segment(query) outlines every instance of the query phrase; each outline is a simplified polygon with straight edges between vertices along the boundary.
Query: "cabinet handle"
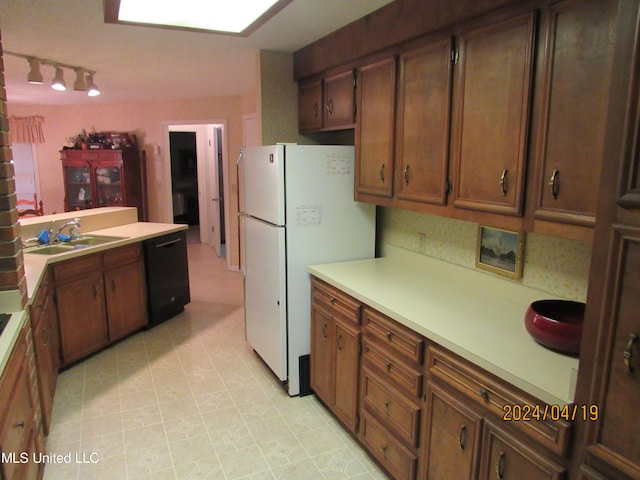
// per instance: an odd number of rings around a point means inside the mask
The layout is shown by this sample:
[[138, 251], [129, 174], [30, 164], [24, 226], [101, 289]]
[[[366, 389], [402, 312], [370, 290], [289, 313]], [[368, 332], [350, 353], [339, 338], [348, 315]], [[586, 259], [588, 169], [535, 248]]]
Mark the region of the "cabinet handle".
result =
[[327, 111], [330, 116], [333, 115], [333, 103], [332, 99], [329, 99], [326, 106]]
[[410, 184], [409, 183], [409, 175], [408, 177], [409, 169], [409, 165], [407, 165], [403, 170], [403, 176], [405, 184], [406, 185]]
[[323, 326], [322, 330], [323, 340], [327, 340], [327, 324], [326, 322]]
[[458, 446], [461, 451], [465, 449], [466, 432], [467, 428], [466, 425], [463, 424], [460, 429], [457, 437], [458, 441]]
[[384, 400], [383, 404], [384, 408], [388, 410], [389, 406], [389, 404], [390, 404], [388, 400]]
[[381, 450], [384, 456], [386, 457], [386, 452], [388, 448], [388, 446], [386, 445], [382, 445], [381, 448]]
[[502, 480], [504, 477], [504, 465], [506, 457], [506, 455], [504, 452], [500, 452], [498, 460], [495, 465], [495, 469], [497, 476], [498, 479]]
[[44, 329], [43, 332], [43, 346], [47, 346], [48, 344], [48, 330]]
[[507, 191], [507, 180], [508, 170], [506, 169], [502, 171], [502, 172], [499, 183], [500, 183], [501, 189], [501, 194], [506, 197]]
[[331, 297], [330, 300], [330, 302], [332, 305], [335, 304], [336, 300], [334, 297]]
[[386, 367], [388, 371], [391, 371], [392, 367], [392, 363], [389, 361], [386, 362]]
[[342, 349], [341, 343], [342, 337], [342, 335], [339, 335], [336, 341], [336, 345], [338, 350], [341, 351]]
[[559, 171], [557, 170], [553, 170], [552, 174], [548, 183], [551, 189], [553, 199], [557, 199], [558, 195], [558, 178]]
[[111, 282], [112, 292], [115, 292], [116, 288], [116, 284], [114, 279], [112, 279]]
[[382, 164], [380, 170], [379, 174], [381, 182], [383, 182], [384, 184], [385, 179], [384, 172], [385, 168], [385, 164]]
[[96, 286], [94, 283], [93, 288], [93, 294], [94, 298], [97, 298], [98, 295], [98, 291]]
[[630, 374], [634, 372], [634, 366], [632, 365], [633, 357], [633, 349], [638, 340], [638, 335], [631, 333], [629, 337], [627, 345], [623, 353], [623, 360], [626, 373]]
[[315, 102], [313, 106], [313, 111], [314, 117], [318, 117], [319, 110], [317, 101]]
[[392, 340], [392, 336], [393, 336], [392, 332], [387, 331], [386, 334], [386, 338], [390, 341]]
[[19, 428], [24, 429], [26, 424], [25, 421], [20, 421], [16, 426]]

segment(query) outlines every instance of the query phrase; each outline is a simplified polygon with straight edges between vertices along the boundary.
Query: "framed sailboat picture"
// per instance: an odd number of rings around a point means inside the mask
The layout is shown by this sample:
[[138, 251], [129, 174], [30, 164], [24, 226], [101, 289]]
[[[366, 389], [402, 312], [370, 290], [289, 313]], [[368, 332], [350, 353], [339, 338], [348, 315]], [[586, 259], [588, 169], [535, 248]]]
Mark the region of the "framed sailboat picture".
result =
[[480, 225], [478, 231], [478, 242], [476, 260], [476, 267], [513, 279], [520, 279], [522, 276], [524, 245], [524, 233], [516, 232]]

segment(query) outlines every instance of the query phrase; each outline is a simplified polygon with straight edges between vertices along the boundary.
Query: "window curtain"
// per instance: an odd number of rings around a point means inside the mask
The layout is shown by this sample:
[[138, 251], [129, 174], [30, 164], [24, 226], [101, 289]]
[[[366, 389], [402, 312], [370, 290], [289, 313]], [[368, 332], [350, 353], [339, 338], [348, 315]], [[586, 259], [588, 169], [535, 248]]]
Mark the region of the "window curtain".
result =
[[44, 117], [40, 116], [19, 117], [11, 116], [9, 119], [9, 126], [12, 142], [21, 143], [45, 143], [44, 136], [42, 129], [42, 125], [44, 122]]

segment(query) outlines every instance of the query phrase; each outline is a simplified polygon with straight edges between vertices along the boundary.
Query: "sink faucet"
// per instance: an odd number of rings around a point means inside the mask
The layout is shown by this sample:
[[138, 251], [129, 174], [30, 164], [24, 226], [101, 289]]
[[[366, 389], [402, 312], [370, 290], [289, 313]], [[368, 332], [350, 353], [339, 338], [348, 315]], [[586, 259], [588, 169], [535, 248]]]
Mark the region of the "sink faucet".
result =
[[75, 218], [70, 220], [65, 223], [59, 228], [55, 234], [53, 234], [53, 224], [49, 231], [50, 231], [50, 242], [53, 242], [57, 240], [59, 236], [65, 228], [70, 227], [69, 232], [71, 240], [75, 240], [81, 238], [80, 225], [80, 218]]

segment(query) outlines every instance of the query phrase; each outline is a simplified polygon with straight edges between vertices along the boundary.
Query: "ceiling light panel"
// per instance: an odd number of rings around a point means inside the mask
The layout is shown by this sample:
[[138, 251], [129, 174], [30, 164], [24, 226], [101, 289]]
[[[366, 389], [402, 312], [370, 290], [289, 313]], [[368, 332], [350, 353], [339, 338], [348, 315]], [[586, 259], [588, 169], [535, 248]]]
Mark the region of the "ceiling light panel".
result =
[[243, 32], [275, 6], [279, 4], [285, 5], [292, 1], [273, 0], [132, 0], [121, 0], [118, 15], [119, 22], [127, 22], [169, 26], [194, 29], [236, 33]]

